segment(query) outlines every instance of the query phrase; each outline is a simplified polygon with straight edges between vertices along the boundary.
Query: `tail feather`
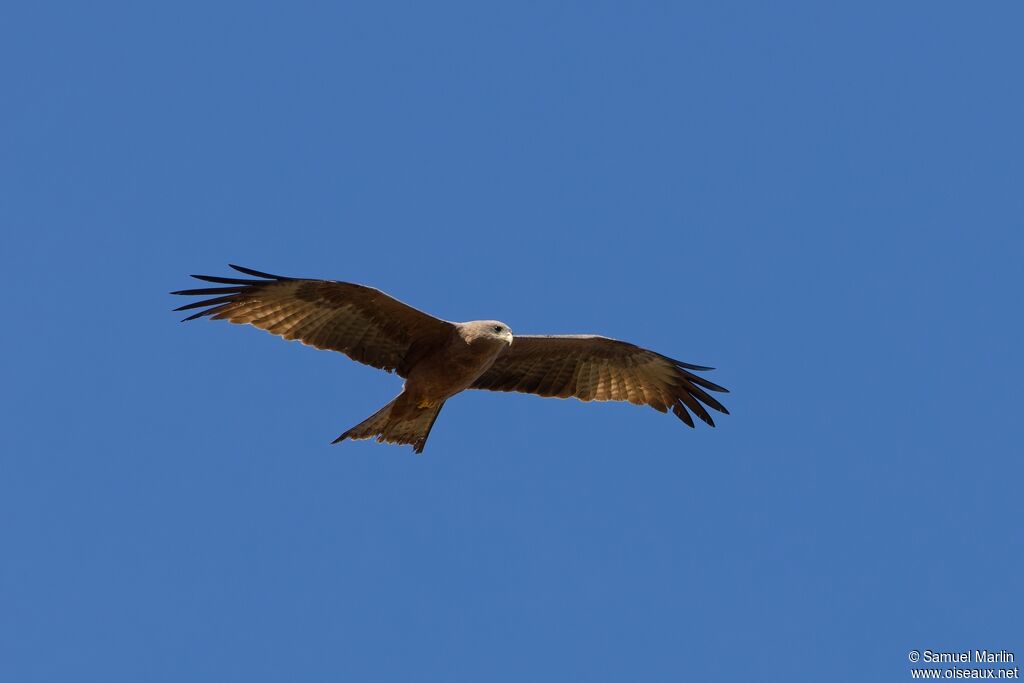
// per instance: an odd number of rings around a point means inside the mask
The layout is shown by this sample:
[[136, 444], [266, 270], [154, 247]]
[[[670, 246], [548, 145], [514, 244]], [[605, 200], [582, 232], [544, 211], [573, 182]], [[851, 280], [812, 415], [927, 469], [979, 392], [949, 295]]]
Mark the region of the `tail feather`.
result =
[[393, 410], [400, 397], [386, 405], [364, 421], [340, 435], [331, 444], [336, 444], [346, 439], [360, 440], [376, 437], [378, 442], [412, 445], [415, 453], [421, 453], [434, 423], [445, 401], [423, 408], [407, 408], [397, 411]]

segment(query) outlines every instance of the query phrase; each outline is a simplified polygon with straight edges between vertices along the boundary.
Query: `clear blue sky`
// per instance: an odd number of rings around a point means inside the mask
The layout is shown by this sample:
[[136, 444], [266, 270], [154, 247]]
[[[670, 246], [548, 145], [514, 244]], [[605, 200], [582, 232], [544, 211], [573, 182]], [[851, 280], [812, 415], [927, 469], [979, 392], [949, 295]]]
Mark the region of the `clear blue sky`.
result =
[[[1021, 412], [1024, 107], [1020, 3], [416, 3], [163, 3], [12, 3], [0, 16], [0, 225], [3, 231], [3, 445], [0, 466], [0, 679], [7, 681], [340, 681], [909, 680], [909, 649], [1007, 648], [1024, 657]], [[480, 392], [449, 400], [423, 454], [370, 442], [327, 444], [399, 392], [399, 378], [247, 328], [203, 321], [181, 325], [168, 291], [189, 286], [188, 273], [223, 273], [228, 261], [277, 273], [367, 282], [446, 319], [500, 318], [519, 333], [604, 333], [717, 369], [709, 378], [732, 389], [718, 429], [691, 429], [650, 409]]]

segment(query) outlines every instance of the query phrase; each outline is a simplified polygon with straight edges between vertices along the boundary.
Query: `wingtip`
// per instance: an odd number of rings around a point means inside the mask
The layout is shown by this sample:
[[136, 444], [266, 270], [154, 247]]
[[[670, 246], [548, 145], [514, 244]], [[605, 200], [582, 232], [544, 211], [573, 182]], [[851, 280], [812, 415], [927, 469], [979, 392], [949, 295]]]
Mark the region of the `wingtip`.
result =
[[689, 363], [672, 358], [669, 358], [672, 362], [681, 367], [689, 370], [700, 371], [712, 371], [716, 369], [716, 368], [709, 366], [705, 366]]
[[344, 432], [332, 441], [330, 445], [335, 445], [351, 437], [354, 430], [350, 429]]
[[692, 418], [687, 410], [681, 404], [677, 403], [672, 407], [672, 411], [681, 421], [692, 429], [696, 427]]
[[251, 276], [263, 278], [271, 280], [290, 280], [291, 278], [275, 275], [238, 265], [229, 263], [229, 267], [237, 271]]

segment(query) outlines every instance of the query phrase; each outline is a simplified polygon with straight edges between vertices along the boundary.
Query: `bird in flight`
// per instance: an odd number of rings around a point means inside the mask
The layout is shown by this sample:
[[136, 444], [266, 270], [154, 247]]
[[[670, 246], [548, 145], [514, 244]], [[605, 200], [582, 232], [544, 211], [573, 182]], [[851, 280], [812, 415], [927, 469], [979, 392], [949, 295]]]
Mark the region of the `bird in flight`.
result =
[[714, 422], [705, 406], [728, 415], [727, 409], [707, 392], [728, 391], [694, 373], [712, 368], [685, 363], [626, 342], [595, 335], [514, 335], [504, 322], [486, 320], [458, 323], [445, 321], [411, 307], [374, 288], [346, 282], [283, 277], [229, 264], [235, 270], [252, 278], [193, 275], [198, 280], [223, 286], [174, 291], [175, 295], [210, 297], [178, 307], [176, 311], [201, 309], [183, 321], [205, 317], [253, 326], [319, 349], [341, 352], [354, 360], [398, 375], [406, 380], [401, 394], [378, 411], [334, 440], [377, 438], [378, 442], [411, 445], [416, 453], [422, 452], [434, 422], [447, 399], [467, 389], [526, 392], [546, 397], [575, 398], [584, 401], [625, 401], [672, 413], [691, 428], [695, 425], [689, 411], [714, 428]]

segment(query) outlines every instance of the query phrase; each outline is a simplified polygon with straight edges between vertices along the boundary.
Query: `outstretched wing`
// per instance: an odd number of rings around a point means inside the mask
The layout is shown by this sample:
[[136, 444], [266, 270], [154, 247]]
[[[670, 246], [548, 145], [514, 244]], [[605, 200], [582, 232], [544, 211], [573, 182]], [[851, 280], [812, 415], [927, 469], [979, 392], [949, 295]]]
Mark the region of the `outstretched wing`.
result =
[[338, 351], [359, 362], [406, 376], [409, 361], [417, 348], [443, 342], [451, 332], [453, 325], [415, 309], [374, 288], [343, 282], [280, 277], [231, 264], [232, 269], [259, 279], [246, 279], [193, 275], [195, 279], [226, 286], [181, 290], [171, 294], [193, 296], [213, 296], [180, 307], [174, 310], [204, 309], [183, 319], [187, 321], [207, 316], [239, 324], [249, 324], [290, 340], [296, 340], [319, 349]]
[[727, 415], [728, 410], [704, 390], [727, 393], [727, 390], [697, 375], [693, 371], [703, 371], [711, 368], [684, 363], [629, 343], [598, 336], [583, 335], [563, 336], [516, 336], [511, 346], [470, 388], [500, 391], [514, 391], [561, 398], [574, 397], [584, 401], [623, 401], [650, 406], [661, 412], [669, 410], [692, 428], [694, 424], [687, 408], [712, 427], [714, 423], [704, 405]]

